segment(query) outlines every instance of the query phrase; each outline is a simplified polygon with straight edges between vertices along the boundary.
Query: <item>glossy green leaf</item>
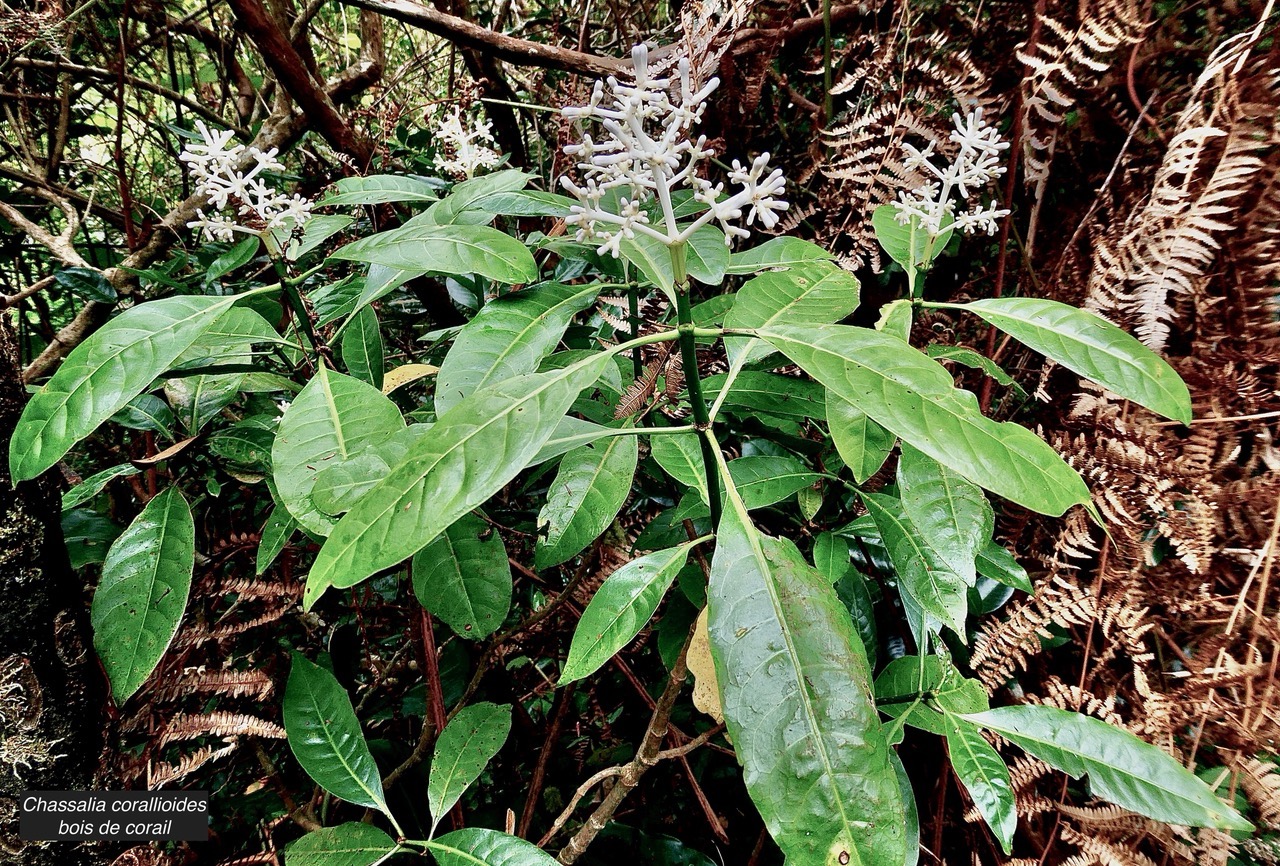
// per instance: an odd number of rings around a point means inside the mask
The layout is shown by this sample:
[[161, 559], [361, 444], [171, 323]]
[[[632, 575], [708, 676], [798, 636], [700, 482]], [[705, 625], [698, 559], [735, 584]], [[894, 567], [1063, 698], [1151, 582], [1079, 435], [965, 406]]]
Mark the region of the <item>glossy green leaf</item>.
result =
[[102, 568], [102, 575], [90, 607], [95, 647], [110, 681], [113, 698], [118, 705], [134, 694], [156, 667], [176, 633], [187, 604], [195, 561], [194, 521], [187, 502], [177, 487], [171, 487], [154, 497], [110, 547]]
[[346, 205], [367, 205], [400, 202], [415, 202], [436, 201], [439, 196], [435, 185], [419, 178], [402, 175], [374, 175], [366, 177], [351, 177], [340, 179], [335, 185], [335, 192], [328, 194], [319, 202], [317, 206]]
[[230, 471], [265, 473], [270, 471], [270, 455], [275, 433], [275, 426], [272, 420], [261, 416], [251, 416], [219, 430], [208, 437], [208, 445], [210, 452], [221, 460]]
[[1089, 491], [1080, 476], [1040, 437], [1013, 422], [994, 422], [982, 415], [973, 394], [955, 388], [951, 375], [943, 367], [896, 337], [860, 327], [828, 325], [800, 327], [772, 326], [761, 335], [838, 396], [926, 454], [983, 487], [1038, 512], [1058, 516], [1074, 504], [1090, 504]]
[[993, 540], [988, 539], [978, 554], [976, 561], [977, 572], [981, 575], [1011, 587], [1030, 593], [1034, 592], [1034, 588], [1026, 571], [1017, 561], [1011, 553]]
[[653, 435], [651, 442], [651, 456], [667, 474], [681, 484], [697, 491], [704, 502], [708, 500], [709, 495], [706, 478], [705, 467], [697, 434], [693, 432]]
[[314, 377], [292, 402], [281, 418], [272, 449], [273, 475], [281, 502], [306, 530], [327, 536], [335, 522], [319, 510], [312, 499], [317, 474], [328, 466], [343, 462], [384, 441], [387, 435], [404, 427], [404, 422], [395, 404], [370, 385], [331, 370], [321, 363]]
[[[816, 383], [805, 379], [765, 372], [743, 371], [735, 378], [723, 403], [724, 410], [744, 415], [765, 414], [800, 420], [822, 419], [825, 412], [825, 389]], [[710, 402], [716, 400], [727, 378], [725, 374], [717, 374], [706, 378], [703, 384], [705, 398]]]
[[[734, 305], [725, 318], [724, 326], [728, 329], [755, 329], [778, 325], [802, 326], [837, 322], [852, 313], [859, 303], [860, 287], [857, 277], [829, 261], [814, 261], [785, 271], [764, 273], [745, 283], [737, 293]], [[731, 365], [736, 367], [764, 357], [774, 350], [767, 344], [749, 337], [726, 337], [724, 341]]]
[[999, 384], [1013, 389], [1016, 394], [1025, 398], [1026, 392], [1006, 371], [993, 361], [975, 350], [962, 346], [948, 346], [935, 344], [925, 347], [926, 355], [940, 361], [950, 361], [974, 369], [980, 370]]
[[260, 575], [266, 572], [287, 544], [298, 527], [297, 522], [284, 507], [277, 505], [272, 511], [263, 528], [256, 557], [256, 574]]
[[62, 494], [61, 506], [64, 511], [78, 506], [93, 499], [114, 479], [138, 474], [139, 470], [131, 464], [126, 463], [114, 466], [89, 476]]
[[326, 515], [336, 517], [350, 510], [363, 495], [375, 487], [390, 469], [389, 463], [374, 450], [370, 449], [345, 460], [324, 466], [316, 473], [310, 499], [316, 509]]
[[483, 503], [519, 473], [542, 447], [580, 391], [598, 379], [611, 356], [601, 353], [562, 370], [518, 376], [472, 394], [442, 416], [401, 462], [339, 522], [312, 566], [303, 602], [308, 609], [327, 587], [349, 587], [382, 569], [392, 567], [420, 550], [464, 514]]
[[[425, 275], [427, 271], [416, 269], [400, 269], [378, 264], [370, 264], [368, 271], [350, 308], [350, 314], [354, 315], [366, 306], [388, 295], [411, 280]], [[338, 316], [349, 314], [340, 312]]]
[[10, 442], [10, 475], [17, 482], [34, 478], [56, 463], [74, 445], [139, 395], [235, 303], [245, 295], [228, 297], [178, 296], [136, 305], [113, 319], [71, 351], [51, 379], [27, 402]]
[[871, 696], [867, 658], [828, 579], [807, 565], [791, 543], [762, 536], [752, 525], [736, 492], [729, 486], [708, 588], [709, 633], [728, 731], [744, 769], [746, 787], [771, 834], [790, 862], [828, 866], [905, 862], [905, 806]]
[[496, 213], [484, 207], [484, 201], [487, 197], [506, 192], [514, 192], [524, 188], [533, 175], [514, 169], [506, 169], [462, 181], [454, 185], [447, 196], [413, 219], [410, 223], [424, 225], [481, 224], [490, 222]]
[[833, 532], [823, 532], [815, 539], [813, 553], [814, 566], [831, 581], [838, 597], [849, 611], [852, 621], [867, 654], [869, 663], [874, 667], [878, 648], [877, 631], [873, 602], [867, 584], [867, 578], [856, 570], [851, 563], [849, 542]]
[[599, 587], [584, 611], [575, 630], [568, 658], [561, 674], [560, 684], [564, 685], [592, 674], [634, 639], [650, 620], [674, 580], [685, 564], [692, 546], [691, 542], [673, 548], [652, 553], [630, 561], [610, 574]]
[[334, 796], [349, 802], [386, 812], [387, 808], [380, 774], [365, 740], [348, 694], [332, 673], [295, 652], [283, 699], [283, 720], [290, 748], [301, 766], [314, 781]]
[[536, 371], [543, 360], [555, 350], [574, 316], [590, 305], [600, 290], [594, 287], [553, 284], [491, 300], [462, 328], [440, 367], [435, 395], [436, 412], [442, 414], [454, 406], [464, 397], [485, 386], [495, 384], [513, 376]]
[[117, 293], [115, 288], [102, 272], [95, 268], [83, 267], [71, 267], [60, 270], [53, 277], [57, 284], [86, 300], [109, 304], [114, 304], [117, 299]]
[[508, 284], [533, 282], [538, 277], [538, 267], [529, 250], [518, 240], [494, 228], [481, 225], [406, 225], [400, 228], [368, 236], [342, 247], [333, 253], [331, 259], [367, 262], [397, 269], [456, 275], [477, 275]]
[[205, 282], [211, 283], [233, 272], [237, 269], [251, 262], [256, 255], [262, 243], [258, 236], [252, 236], [242, 240], [213, 261], [208, 268], [205, 275]]
[[897, 440], [895, 435], [886, 430], [853, 405], [833, 395], [826, 403], [826, 417], [830, 434], [837, 451], [859, 484], [864, 483], [881, 468], [891, 452]]
[[584, 549], [607, 529], [622, 508], [630, 494], [638, 459], [638, 444], [635, 436], [615, 436], [600, 442], [578, 447], [566, 454], [549, 489], [547, 499], [539, 513], [538, 524], [540, 534], [545, 528], [545, 536], [539, 537], [535, 552], [535, 567], [542, 570], [563, 563]]
[[428, 800], [434, 826], [438, 826], [440, 822], [461, 796], [479, 777], [485, 767], [501, 749], [509, 734], [511, 726], [511, 706], [488, 703], [476, 703], [463, 708], [447, 725], [436, 741], [431, 765], [428, 790]]
[[980, 487], [908, 444], [903, 444], [897, 472], [899, 494], [903, 510], [912, 525], [928, 542], [929, 546], [951, 570], [971, 586], [976, 579], [975, 561], [978, 553], [989, 541], [994, 527], [994, 511]]
[[499, 533], [479, 517], [468, 513], [457, 520], [414, 556], [412, 573], [414, 592], [421, 604], [463, 638], [480, 640], [495, 632], [503, 623], [509, 611], [512, 597], [512, 576], [506, 548]]
[[289, 845], [284, 852], [285, 866], [373, 866], [397, 848], [396, 842], [383, 831], [369, 824], [350, 822], [338, 826], [322, 828], [311, 832]]
[[764, 269], [775, 268], [790, 268], [819, 260], [829, 260], [835, 257], [831, 253], [810, 241], [788, 236], [778, 236], [770, 239], [764, 243], [752, 248], [732, 253], [725, 273], [735, 275], [753, 274]]
[[72, 568], [80, 568], [103, 561], [111, 544], [122, 533], [122, 527], [106, 517], [86, 508], [75, 508], [63, 512], [61, 518], [62, 536]]
[[650, 284], [664, 292], [670, 298], [674, 298], [675, 287], [673, 267], [668, 246], [657, 239], [638, 233], [632, 238], [623, 240], [619, 247], [622, 256], [632, 265], [638, 269], [640, 273]]
[[376, 313], [372, 307], [364, 307], [356, 314], [343, 332], [341, 347], [342, 358], [350, 375], [369, 384], [380, 391], [382, 387], [385, 368], [385, 358], [382, 334]]
[[1188, 387], [1167, 362], [1131, 335], [1094, 313], [1052, 300], [1010, 297], [985, 299], [955, 307], [973, 312], [991, 324], [1072, 371], [1101, 384], [1115, 393], [1173, 420], [1189, 423], [1193, 414]]
[[934, 239], [920, 226], [919, 218], [912, 216], [905, 225], [898, 221], [898, 205], [890, 203], [878, 206], [872, 215], [872, 224], [878, 241], [894, 260], [905, 268], [925, 268], [945, 249], [954, 230], [949, 225]]
[[980, 813], [999, 841], [1006, 855], [1012, 853], [1012, 840], [1017, 827], [1016, 803], [1008, 769], [998, 752], [982, 735], [977, 727], [948, 713], [946, 739], [948, 751], [953, 769]]
[[1252, 825], [1221, 800], [1196, 776], [1163, 751], [1120, 728], [1094, 718], [1048, 706], [1024, 705], [998, 708], [963, 718], [998, 734], [1034, 756], [1077, 779], [1088, 773], [1091, 792], [1096, 796], [1153, 819], [1179, 825], [1212, 827], [1224, 830], [1252, 830]]
[[[288, 231], [287, 238], [282, 237], [280, 243], [285, 249], [285, 256], [290, 261], [297, 261], [323, 246], [328, 239], [349, 227], [355, 221], [352, 216], [341, 214], [312, 214], [305, 224], [300, 236], [295, 236], [292, 226]], [[271, 234], [278, 237], [285, 233], [285, 229], [274, 229]]]
[[875, 324], [876, 330], [891, 334], [900, 338], [905, 342], [909, 342], [913, 319], [913, 309], [912, 302], [907, 299], [899, 299], [886, 304], [881, 310], [881, 314]]
[[531, 843], [517, 837], [491, 830], [479, 828], [468, 828], [444, 835], [428, 843], [428, 848], [439, 866], [555, 866], [559, 862]]
[[[944, 713], [965, 714], [982, 712], [989, 708], [988, 697], [981, 683], [974, 679], [965, 678], [947, 659], [934, 655], [927, 655], [922, 658], [918, 656], [904, 656], [890, 662], [875, 680], [875, 692], [881, 711], [894, 718], [906, 716], [905, 723], [944, 737], [948, 730]], [[913, 698], [919, 696], [922, 700], [913, 704]], [[930, 702], [924, 701], [927, 692]]]
[[730, 251], [725, 241], [725, 237], [722, 231], [714, 225], [704, 225], [692, 234], [686, 244], [686, 266], [688, 274], [691, 278], [710, 286], [719, 286], [723, 280], [730, 258]]
[[578, 204], [577, 200], [559, 194], [534, 190], [517, 190], [490, 194], [479, 199], [475, 203], [477, 208], [496, 215], [566, 217], [572, 213], [572, 207]]
[[152, 394], [145, 393], [136, 396], [109, 419], [114, 422], [130, 429], [154, 432], [171, 439], [174, 419], [171, 409], [164, 401]]
[[729, 472], [748, 511], [775, 504], [818, 482], [822, 478], [794, 457], [786, 456], [756, 455], [737, 458], [728, 463]]
[[932, 541], [911, 524], [899, 501], [893, 497], [863, 492], [862, 497], [875, 523], [893, 564], [902, 590], [909, 595], [928, 613], [949, 627], [963, 639], [965, 635], [964, 625], [967, 613], [967, 583], [963, 577], [950, 568], [933, 547]]

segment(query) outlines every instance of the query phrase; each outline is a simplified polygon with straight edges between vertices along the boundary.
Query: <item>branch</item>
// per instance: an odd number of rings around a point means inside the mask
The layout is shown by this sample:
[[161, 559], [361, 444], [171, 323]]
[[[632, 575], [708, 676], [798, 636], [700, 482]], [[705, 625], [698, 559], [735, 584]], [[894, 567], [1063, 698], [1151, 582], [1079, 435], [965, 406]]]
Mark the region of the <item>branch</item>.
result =
[[630, 63], [621, 60], [553, 46], [514, 37], [492, 31], [459, 17], [442, 12], [412, 0], [341, 0], [341, 2], [377, 13], [420, 28], [454, 43], [488, 53], [492, 57], [517, 64], [584, 74], [596, 77], [624, 74], [630, 67]]
[[338, 112], [328, 94], [318, 86], [311, 76], [296, 49], [259, 0], [229, 0], [229, 5], [284, 89], [294, 98], [318, 131], [332, 147], [365, 165], [371, 153], [366, 143], [357, 140], [352, 129]]

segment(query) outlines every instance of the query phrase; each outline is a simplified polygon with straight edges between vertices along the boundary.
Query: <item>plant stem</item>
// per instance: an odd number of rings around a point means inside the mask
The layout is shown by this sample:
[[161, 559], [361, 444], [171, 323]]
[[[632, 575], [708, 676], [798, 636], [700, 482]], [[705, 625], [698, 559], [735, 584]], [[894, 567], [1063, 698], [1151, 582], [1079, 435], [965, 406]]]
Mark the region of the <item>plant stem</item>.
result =
[[718, 525], [721, 513], [721, 500], [716, 462], [717, 450], [711, 435], [711, 425], [708, 407], [703, 394], [696, 354], [696, 330], [692, 318], [689, 297], [689, 284], [685, 256], [685, 244], [679, 243], [670, 247], [676, 291], [677, 329], [683, 370], [694, 420], [694, 426], [699, 434], [699, 444], [703, 458], [711, 516], [711, 523], [713, 527]]

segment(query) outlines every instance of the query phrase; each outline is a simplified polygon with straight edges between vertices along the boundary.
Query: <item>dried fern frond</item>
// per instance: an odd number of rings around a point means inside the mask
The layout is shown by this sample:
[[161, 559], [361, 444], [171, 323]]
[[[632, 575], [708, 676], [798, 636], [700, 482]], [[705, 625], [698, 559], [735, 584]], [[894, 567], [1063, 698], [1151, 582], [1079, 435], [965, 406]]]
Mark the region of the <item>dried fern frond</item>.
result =
[[1038, 587], [1036, 595], [1010, 606], [1010, 612], [1003, 621], [994, 620], [984, 625], [975, 638], [971, 666], [989, 692], [993, 692], [1002, 687], [1012, 674], [1041, 650], [1041, 638], [1052, 638], [1051, 625], [1066, 626], [1087, 624], [1097, 618], [1097, 605], [1091, 593], [1056, 575], [1048, 584]]
[[220, 711], [205, 714], [177, 714], [169, 722], [161, 736], [158, 744], [162, 747], [172, 742], [208, 736], [226, 737], [231, 736], [254, 736], [272, 739], [284, 739], [286, 735], [284, 729], [278, 725], [250, 715]]
[[161, 762], [155, 764], [149, 775], [148, 788], [159, 789], [182, 779], [204, 766], [230, 754], [238, 748], [238, 741], [233, 740], [229, 744], [216, 749], [211, 746], [203, 746], [194, 751], [183, 756], [176, 764]]

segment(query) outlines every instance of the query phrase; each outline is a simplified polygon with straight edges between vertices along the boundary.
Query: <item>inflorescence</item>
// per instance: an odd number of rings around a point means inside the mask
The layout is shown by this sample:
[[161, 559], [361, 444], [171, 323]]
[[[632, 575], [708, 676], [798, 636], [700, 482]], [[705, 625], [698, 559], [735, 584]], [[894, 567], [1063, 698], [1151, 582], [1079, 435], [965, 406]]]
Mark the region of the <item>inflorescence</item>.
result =
[[480, 168], [494, 168], [501, 162], [501, 155], [495, 150], [490, 121], [473, 120], [469, 127], [464, 124], [460, 109], [456, 105], [450, 113], [444, 116], [436, 131], [439, 150], [434, 164], [443, 171], [460, 178], [471, 178]]
[[[203, 141], [187, 145], [179, 158], [189, 166], [196, 183], [196, 192], [206, 197], [212, 214], [197, 208], [197, 219], [188, 223], [188, 227], [201, 229], [208, 240], [231, 241], [236, 232], [259, 235], [274, 229], [293, 229], [305, 223], [311, 214], [312, 202], [298, 195], [288, 196], [268, 185], [262, 174], [283, 171], [285, 166], [277, 159], [278, 149], [272, 148], [265, 152], [256, 147], [238, 144], [229, 146], [234, 133], [229, 130], [213, 132], [202, 121], [196, 120], [196, 127]], [[239, 168], [247, 159], [254, 161], [246, 171]], [[234, 217], [220, 212], [229, 208], [234, 209]]]
[[906, 224], [913, 217], [918, 218], [922, 227], [931, 234], [937, 235], [947, 228], [957, 228], [971, 234], [978, 230], [993, 234], [997, 227], [996, 220], [1007, 215], [1010, 211], [978, 202], [958, 212], [953, 195], [967, 205], [971, 196], [985, 188], [1006, 170], [1000, 164], [1000, 152], [1010, 146], [999, 140], [996, 128], [984, 124], [980, 107], [966, 115], [953, 114], [955, 129], [948, 138], [959, 146], [959, 150], [946, 169], [939, 169], [933, 162], [935, 142], [931, 142], [923, 151], [908, 144], [902, 145], [909, 155], [903, 164], [908, 170], [926, 172], [934, 178], [911, 192], [900, 192], [897, 203], [899, 223]]
[[[579, 200], [565, 222], [577, 228], [578, 241], [599, 240], [599, 252], [619, 256], [621, 241], [643, 234], [670, 246], [683, 243], [700, 227], [717, 220], [725, 233], [726, 244], [751, 232], [734, 223], [744, 217], [746, 227], [758, 222], [766, 229], [772, 228], [789, 205], [781, 197], [786, 184], [781, 169], [768, 170], [769, 154], [761, 154], [747, 168], [734, 160], [728, 181], [741, 189], [725, 197], [723, 183], [714, 184], [696, 173], [701, 163], [715, 155], [702, 135], [691, 139], [689, 129], [701, 120], [707, 99], [720, 83], [715, 77], [699, 88], [692, 81], [687, 58], [678, 63], [678, 102], [672, 102], [671, 79], [652, 75], [646, 45], [633, 48], [634, 84], [625, 84], [612, 77], [596, 84], [587, 106], [563, 108], [563, 115], [579, 122], [595, 121], [604, 132], [599, 141], [585, 133], [580, 143], [564, 147], [565, 154], [575, 158], [583, 179], [581, 186], [568, 177], [561, 177], [562, 186]], [[708, 208], [684, 224], [678, 222], [673, 194], [683, 187], [692, 192], [692, 198]]]

